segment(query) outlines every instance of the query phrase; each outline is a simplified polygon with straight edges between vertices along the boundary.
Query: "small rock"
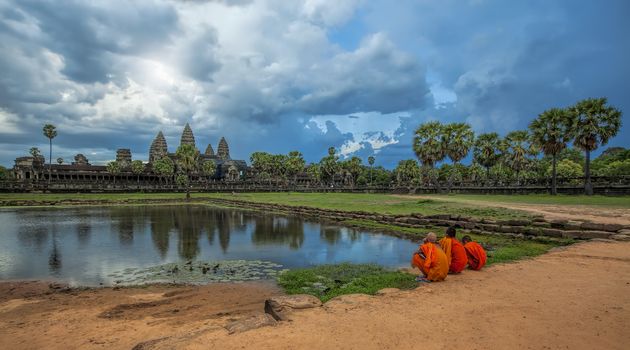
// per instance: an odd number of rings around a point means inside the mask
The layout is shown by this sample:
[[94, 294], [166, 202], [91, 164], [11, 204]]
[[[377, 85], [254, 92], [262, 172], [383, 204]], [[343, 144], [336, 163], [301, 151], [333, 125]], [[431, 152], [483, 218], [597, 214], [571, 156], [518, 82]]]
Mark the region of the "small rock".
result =
[[267, 314], [259, 314], [248, 318], [237, 320], [227, 324], [225, 327], [229, 334], [239, 333], [258, 328], [266, 326], [273, 326], [277, 324], [277, 321], [271, 315]]
[[624, 234], [614, 234], [616, 235], [612, 235], [610, 238], [617, 241], [630, 241], [630, 235]]

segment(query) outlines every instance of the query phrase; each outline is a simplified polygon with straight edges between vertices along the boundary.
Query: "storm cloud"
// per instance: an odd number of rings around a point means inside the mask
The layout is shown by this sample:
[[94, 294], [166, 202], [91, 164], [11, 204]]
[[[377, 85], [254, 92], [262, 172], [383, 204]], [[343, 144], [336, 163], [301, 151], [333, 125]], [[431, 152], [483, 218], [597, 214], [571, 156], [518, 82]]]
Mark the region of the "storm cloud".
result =
[[[201, 149], [225, 135], [234, 158], [247, 159], [253, 151], [284, 153], [299, 149], [309, 161], [318, 161], [332, 145], [342, 157], [376, 155], [377, 165], [394, 166], [399, 160], [414, 157], [410, 144], [415, 127], [426, 120], [468, 121], [477, 132], [503, 132], [526, 127], [530, 120], [547, 108], [567, 106], [585, 97], [607, 96], [612, 105], [628, 111], [630, 94], [625, 76], [630, 76], [630, 45], [625, 36], [630, 29], [625, 17], [630, 13], [630, 5], [624, 0], [508, 2], [497, 0], [423, 2], [408, 0], [397, 1], [323, 0], [284, 1], [280, 0], [164, 0], [104, 1], [0, 0], [0, 164], [7, 166], [33, 146], [48, 147], [40, 129], [45, 122], [57, 125], [59, 134], [54, 143], [54, 156], [69, 160], [81, 151], [95, 164], [113, 159], [117, 147], [131, 148], [135, 158], [146, 160], [150, 141], [162, 129], [172, 150], [176, 147], [184, 124], [190, 122]], [[628, 146], [628, 117], [624, 114], [624, 127], [610, 145]]]

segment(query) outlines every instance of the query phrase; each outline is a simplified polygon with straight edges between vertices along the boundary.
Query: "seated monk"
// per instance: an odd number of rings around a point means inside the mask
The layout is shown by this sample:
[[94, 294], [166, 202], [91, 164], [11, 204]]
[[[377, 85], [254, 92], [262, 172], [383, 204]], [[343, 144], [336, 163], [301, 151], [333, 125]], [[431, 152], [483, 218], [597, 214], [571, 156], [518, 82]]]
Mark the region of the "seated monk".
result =
[[446, 236], [438, 242], [446, 255], [449, 265], [449, 273], [459, 273], [466, 267], [468, 260], [466, 252], [461, 242], [456, 239], [456, 231], [454, 227], [449, 227], [446, 232]]
[[485, 264], [487, 260], [487, 256], [485, 251], [483, 247], [479, 244], [471, 240], [470, 236], [465, 236], [461, 239], [467, 254], [469, 267], [474, 270], [480, 270]]
[[414, 254], [410, 265], [417, 267], [422, 271], [424, 278], [416, 279], [419, 281], [441, 281], [445, 279], [448, 273], [448, 264], [446, 255], [435, 243], [437, 239], [435, 233], [430, 232], [424, 240], [424, 242]]

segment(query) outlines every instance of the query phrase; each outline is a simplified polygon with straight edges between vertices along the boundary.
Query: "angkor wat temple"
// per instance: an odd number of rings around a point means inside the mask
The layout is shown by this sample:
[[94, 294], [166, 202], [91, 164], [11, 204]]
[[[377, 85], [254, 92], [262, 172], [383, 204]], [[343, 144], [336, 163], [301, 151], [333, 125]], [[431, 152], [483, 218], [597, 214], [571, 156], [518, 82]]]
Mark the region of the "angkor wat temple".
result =
[[[144, 162], [144, 170], [140, 173], [133, 173], [131, 168], [132, 156], [130, 149], [118, 149], [116, 153], [116, 160], [120, 167], [120, 171], [114, 174], [110, 173], [105, 165], [91, 165], [86, 157], [82, 154], [77, 154], [71, 164], [46, 164], [43, 156], [34, 157], [30, 156], [16, 158], [13, 171], [15, 180], [32, 181], [47, 181], [53, 186], [57, 184], [72, 184], [80, 189], [82, 185], [112, 182], [132, 182], [138, 185], [148, 185], [160, 183], [165, 179], [153, 171], [153, 163], [164, 157], [168, 157], [176, 164], [177, 157], [174, 151], [169, 153], [167, 142], [161, 130], [150, 145], [148, 162]], [[249, 167], [244, 160], [235, 160], [231, 159], [227, 142], [223, 136], [218, 143], [216, 154], [211, 144], [207, 145], [205, 152], [199, 154], [199, 164], [211, 160], [216, 163], [216, 172], [212, 176], [198, 172], [192, 174], [191, 181], [197, 182], [210, 181], [240, 181], [245, 175]], [[197, 148], [193, 132], [187, 122], [181, 136], [180, 145], [188, 144]]]

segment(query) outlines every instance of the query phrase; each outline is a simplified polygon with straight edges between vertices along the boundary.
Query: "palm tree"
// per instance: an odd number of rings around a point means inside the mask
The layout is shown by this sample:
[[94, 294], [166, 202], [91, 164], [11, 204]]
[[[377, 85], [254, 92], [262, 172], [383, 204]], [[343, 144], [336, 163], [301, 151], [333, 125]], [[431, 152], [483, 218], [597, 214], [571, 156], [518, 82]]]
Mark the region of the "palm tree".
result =
[[45, 124], [43, 128], [43, 135], [49, 139], [49, 163], [48, 172], [49, 174], [48, 179], [49, 184], [50, 182], [51, 176], [52, 154], [52, 139], [56, 137], [57, 135], [56, 127], [54, 125], [50, 124]]
[[416, 155], [423, 165], [432, 169], [436, 163], [444, 159], [446, 155], [446, 151], [443, 138], [443, 126], [439, 121], [434, 121], [422, 124], [416, 129], [414, 138], [413, 149]]
[[373, 156], [369, 156], [368, 159], [368, 163], [370, 166], [370, 187], [372, 184], [372, 175], [373, 165], [375, 162], [375, 157]]
[[585, 151], [585, 192], [588, 196], [593, 194], [593, 190], [590, 175], [590, 153], [595, 150], [600, 146], [607, 144], [608, 141], [617, 134], [621, 126], [621, 111], [611, 106], [607, 106], [607, 98], [589, 98], [579, 102], [574, 106], [569, 109], [571, 114], [575, 119], [575, 134], [574, 145], [579, 148]]
[[552, 157], [552, 172], [551, 195], [557, 195], [557, 158], [559, 153], [566, 148], [568, 142], [572, 139], [573, 125], [573, 119], [570, 113], [565, 109], [553, 108], [540, 114], [535, 120], [530, 123], [529, 127], [532, 137], [532, 141], [542, 150], [545, 155]]
[[320, 169], [322, 174], [325, 179], [330, 180], [331, 186], [334, 186], [334, 182], [335, 176], [340, 169], [340, 165], [338, 162], [338, 158], [335, 154], [335, 147], [329, 147], [328, 151], [328, 155], [320, 160]]
[[197, 169], [198, 165], [199, 153], [195, 146], [188, 144], [183, 144], [179, 146], [176, 152], [177, 160], [177, 164], [179, 168], [185, 175], [187, 180], [186, 191], [186, 200], [190, 200], [190, 174]]
[[[474, 140], [474, 133], [471, 128], [467, 123], [452, 123], [444, 126], [443, 134], [446, 154], [456, 166], [464, 158], [468, 155], [469, 151], [473, 144]], [[455, 172], [451, 172], [449, 176], [449, 191], [452, 184], [453, 176]]]
[[140, 175], [144, 170], [144, 165], [142, 161], [140, 160], [135, 160], [131, 162], [131, 169], [133, 174], [137, 175], [137, 184], [139, 184], [139, 179]]
[[531, 141], [530, 136], [526, 130], [519, 130], [517, 131], [513, 131], [508, 134], [505, 139], [505, 153], [506, 158], [505, 161], [508, 166], [515, 171], [516, 175], [517, 185], [519, 182], [519, 173], [529, 165], [531, 160], [530, 157], [538, 153], [536, 148]]
[[121, 166], [119, 162], [117, 161], [112, 161], [108, 163], [107, 163], [106, 167], [108, 172], [113, 175], [114, 182], [114, 186], [116, 182], [116, 177], [121, 171]]
[[502, 155], [502, 151], [501, 141], [498, 134], [493, 132], [494, 133], [487, 133], [479, 135], [475, 141], [473, 151], [474, 161], [486, 168], [486, 175], [488, 178], [490, 168], [498, 162]]

